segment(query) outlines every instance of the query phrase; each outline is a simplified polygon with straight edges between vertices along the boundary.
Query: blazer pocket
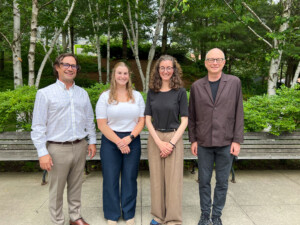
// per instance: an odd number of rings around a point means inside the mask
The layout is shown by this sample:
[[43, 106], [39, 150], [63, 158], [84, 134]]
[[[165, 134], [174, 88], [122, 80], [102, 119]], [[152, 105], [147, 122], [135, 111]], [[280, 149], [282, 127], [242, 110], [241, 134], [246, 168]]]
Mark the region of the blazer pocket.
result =
[[225, 139], [229, 140], [233, 139], [234, 129], [235, 120], [234, 118], [231, 118], [227, 119], [226, 127], [225, 132], [226, 130], [225, 135]]
[[207, 137], [208, 133], [208, 130], [209, 128], [206, 121], [198, 121], [196, 122], [197, 128], [197, 140], [202, 143], [204, 142]]

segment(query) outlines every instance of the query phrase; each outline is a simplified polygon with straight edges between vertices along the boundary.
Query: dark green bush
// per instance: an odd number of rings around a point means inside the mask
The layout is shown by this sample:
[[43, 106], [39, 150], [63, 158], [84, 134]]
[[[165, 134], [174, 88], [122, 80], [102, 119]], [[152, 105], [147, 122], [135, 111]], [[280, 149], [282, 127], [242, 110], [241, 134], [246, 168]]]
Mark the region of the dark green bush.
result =
[[25, 87], [20, 87], [13, 91], [9, 90], [4, 92], [0, 92], [0, 131], [14, 130], [19, 129], [30, 130], [32, 118], [32, 114], [36, 92], [35, 87], [23, 86]]
[[277, 90], [277, 95], [271, 96], [264, 95], [262, 96], [255, 96], [248, 99], [248, 101], [244, 102], [245, 122], [245, 131], [261, 131], [266, 128], [270, 128], [269, 132], [275, 135], [278, 135], [284, 131], [291, 132], [299, 128], [300, 128], [300, 86], [298, 85], [294, 88], [288, 88], [284, 86]]
[[89, 88], [85, 88], [86, 91], [88, 92], [91, 102], [92, 105], [94, 110], [95, 110], [95, 107], [100, 95], [101, 95], [102, 92], [109, 89], [109, 84], [101, 84], [97, 83], [95, 84]]
[[[259, 132], [266, 128], [270, 128], [270, 133], [277, 135], [285, 131], [290, 132], [300, 128], [300, 87], [298, 84], [294, 89], [285, 87], [284, 86], [277, 90], [277, 95], [273, 96], [269, 96], [265, 95], [261, 96], [255, 96], [250, 98], [244, 102], [245, 122], [245, 132], [254, 131]], [[12, 91], [8, 90], [9, 91], [0, 92], [0, 132], [19, 129], [23, 129], [29, 131], [31, 128], [32, 114], [36, 92], [35, 87], [24, 86]], [[109, 84], [106, 85], [97, 83], [85, 89], [89, 95], [94, 110], [99, 97], [101, 93], [109, 88]], [[146, 93], [141, 93], [143, 96], [146, 102]], [[188, 91], [187, 93], [188, 99], [190, 94]]]

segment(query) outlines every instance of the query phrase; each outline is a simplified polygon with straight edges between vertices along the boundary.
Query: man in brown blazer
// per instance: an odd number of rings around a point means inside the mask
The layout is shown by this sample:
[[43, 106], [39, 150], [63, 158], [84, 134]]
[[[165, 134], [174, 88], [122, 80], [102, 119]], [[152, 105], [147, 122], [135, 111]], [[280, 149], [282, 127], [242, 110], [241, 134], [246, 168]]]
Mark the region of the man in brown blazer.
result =
[[[217, 48], [213, 48], [206, 54], [205, 63], [208, 73], [208, 75], [198, 80], [191, 85], [189, 104], [189, 139], [191, 143], [191, 150], [193, 155], [198, 156], [198, 164], [199, 188], [201, 212], [201, 217], [198, 225], [222, 225], [221, 216], [225, 203], [228, 186], [228, 179], [232, 163], [233, 156], [238, 156], [240, 149], [240, 145], [243, 141], [244, 120], [243, 117], [243, 103], [241, 85], [239, 78], [231, 75], [224, 74], [222, 70], [225, 64], [225, 57], [223, 52]], [[216, 186], [214, 191], [213, 204], [211, 198], [211, 179], [214, 165], [215, 163], [216, 181]]]

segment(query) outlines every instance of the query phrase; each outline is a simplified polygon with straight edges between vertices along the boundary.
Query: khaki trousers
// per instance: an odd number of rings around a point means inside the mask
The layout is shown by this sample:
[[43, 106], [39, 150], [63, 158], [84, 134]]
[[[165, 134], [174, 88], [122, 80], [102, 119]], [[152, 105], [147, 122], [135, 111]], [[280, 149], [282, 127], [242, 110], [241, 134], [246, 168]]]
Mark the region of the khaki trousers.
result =
[[[160, 158], [160, 151], [151, 135], [149, 135], [148, 144], [148, 155], [150, 171], [151, 195], [151, 213], [156, 221], [160, 223], [171, 225], [178, 225], [182, 224], [182, 198], [183, 176], [183, 150], [184, 150], [182, 138], [176, 143], [176, 147], [170, 155], [166, 158]], [[173, 136], [175, 132], [161, 133], [163, 132], [156, 131], [159, 138], [163, 141], [169, 142]]]
[[54, 224], [60, 225], [64, 225], [63, 202], [63, 195], [66, 182], [67, 184], [67, 189], [68, 209], [70, 218], [73, 222], [81, 217], [81, 198], [82, 178], [88, 146], [86, 139], [80, 142], [75, 144], [58, 144], [48, 143], [48, 149], [49, 153], [52, 158], [53, 162], [53, 166], [49, 173], [49, 207], [51, 219]]

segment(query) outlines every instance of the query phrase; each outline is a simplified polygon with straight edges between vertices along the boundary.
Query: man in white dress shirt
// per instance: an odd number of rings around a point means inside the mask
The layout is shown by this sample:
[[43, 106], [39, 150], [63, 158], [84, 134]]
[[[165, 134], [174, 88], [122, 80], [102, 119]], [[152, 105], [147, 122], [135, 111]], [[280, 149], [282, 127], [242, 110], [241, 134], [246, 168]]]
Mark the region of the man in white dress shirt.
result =
[[73, 54], [66, 53], [57, 57], [53, 66], [54, 73], [57, 77], [57, 82], [37, 91], [33, 115], [31, 138], [37, 150], [41, 169], [49, 171], [49, 207], [52, 223], [59, 225], [64, 225], [63, 204], [63, 195], [66, 182], [67, 184], [67, 195], [70, 220], [70, 225], [88, 225], [81, 216], [81, 198], [82, 176], [86, 158], [87, 150], [90, 158], [94, 158], [96, 151], [96, 137], [93, 111], [88, 94], [85, 90], [75, 85], [74, 80], [80, 68], [77, 59]]

